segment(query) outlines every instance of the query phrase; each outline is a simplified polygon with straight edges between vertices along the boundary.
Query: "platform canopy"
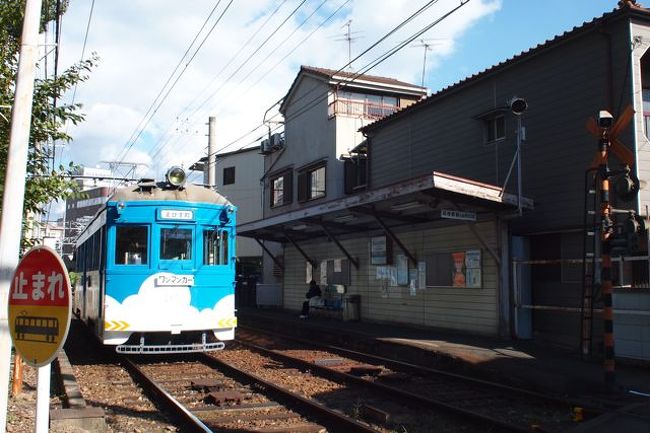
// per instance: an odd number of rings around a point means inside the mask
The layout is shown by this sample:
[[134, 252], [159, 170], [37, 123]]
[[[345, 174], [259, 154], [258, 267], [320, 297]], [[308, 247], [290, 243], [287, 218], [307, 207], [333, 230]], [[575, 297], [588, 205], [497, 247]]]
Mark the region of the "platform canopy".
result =
[[[365, 191], [338, 199], [313, 205], [266, 218], [238, 225], [237, 234], [244, 237], [281, 242], [305, 240], [325, 236], [329, 237], [418, 224], [433, 223], [443, 225], [461, 222], [478, 222], [492, 219], [495, 212], [516, 212], [518, 207], [518, 196], [503, 192], [500, 187], [438, 172], [433, 173], [374, 190]], [[522, 209], [533, 209], [533, 201], [522, 196]]]

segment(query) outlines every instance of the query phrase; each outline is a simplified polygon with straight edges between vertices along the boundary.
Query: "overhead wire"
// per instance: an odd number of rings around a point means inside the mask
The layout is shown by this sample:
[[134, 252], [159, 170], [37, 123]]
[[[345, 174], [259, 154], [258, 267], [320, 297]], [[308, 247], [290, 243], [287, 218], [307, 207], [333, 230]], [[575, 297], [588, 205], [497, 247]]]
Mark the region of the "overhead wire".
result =
[[[328, 0], [323, 0], [299, 25], [295, 27], [291, 33], [281, 41], [277, 43], [275, 47], [243, 77], [239, 81], [238, 85], [231, 89], [230, 94], [236, 92], [242, 84], [270, 58], [274, 54], [282, 47], [283, 47], [290, 38], [299, 30], [326, 4]], [[229, 100], [229, 94], [220, 99], [223, 100]], [[245, 93], [249, 92], [252, 87], [248, 87]], [[268, 71], [261, 75], [265, 76]], [[239, 97], [243, 96], [241, 93]]]
[[[344, 70], [389, 37], [439, 1], [440, 0], [431, 0], [395, 27], [353, 59], [333, 73], [332, 77], [339, 73], [343, 72], [348, 75]], [[371, 64], [383, 56], [383, 55], [362, 67], [358, 72], [352, 74], [352, 76], [343, 80], [339, 80], [335, 85], [345, 87], [345, 84], [353, 82], [360, 77], [398, 51], [403, 48], [404, 42], [397, 44], [399, 48], [381, 61], [373, 65]], [[310, 109], [328, 95], [330, 91], [325, 91], [298, 108], [298, 111], [289, 118], [285, 118], [285, 122], [294, 119]], [[437, 24], [440, 19], [427, 26], [422, 31], [416, 32], [416, 36], [412, 36], [406, 40], [410, 42]], [[318, 89], [314, 88], [296, 98], [293, 102], [295, 104], [306, 98]], [[471, 0], [466, 0], [450, 11], [454, 12], [469, 2]], [[446, 14], [442, 19], [446, 18], [450, 14]]]
[[198, 92], [196, 96], [184, 107], [179, 116], [182, 116], [212, 85], [221, 75], [224, 71], [241, 54], [248, 45], [259, 33], [288, 0], [283, 0], [250, 36], [247, 40], [222, 68], [217, 72], [209, 83], [202, 90]]
[[[203, 102], [190, 113], [190, 117], [194, 115], [213, 97], [252, 59], [273, 37], [298, 11], [306, 2], [308, 0], [302, 0], [284, 19], [264, 40], [241, 64], [224, 80], [218, 88], [205, 98]], [[154, 153], [154, 155], [158, 155], [166, 146], [162, 144]]]
[[222, 88], [254, 57], [273, 37], [286, 23], [290, 18], [294, 16], [301, 7], [305, 4], [307, 0], [302, 0], [294, 9], [276, 28], [239, 66], [239, 67], [228, 76], [215, 91], [208, 95], [200, 105], [191, 112], [190, 117], [199, 110]]
[[[284, 0], [256, 30], [242, 46], [232, 59], [217, 73], [213, 82], [218, 78], [221, 74], [239, 55], [244, 49], [266, 25], [275, 14], [279, 11], [281, 7], [288, 0]], [[272, 36], [274, 34], [284, 25], [291, 16], [293, 16], [306, 0], [303, 0], [291, 13], [264, 41], [239, 67], [231, 76], [240, 70], [242, 66], [246, 64], [259, 49], [265, 45]], [[163, 139], [169, 134], [172, 128], [170, 126], [159, 141], [150, 149], [150, 153], [156, 156], [166, 147], [169, 142], [169, 140], [163, 143]], [[185, 112], [189, 109], [189, 107], [198, 97], [182, 110]], [[211, 83], [203, 90], [205, 90], [210, 87]], [[189, 116], [191, 116], [199, 109], [197, 109]], [[183, 117], [183, 112], [179, 115]], [[202, 91], [198, 96], [204, 93]], [[217, 91], [221, 88], [220, 86]]]
[[[210, 29], [176, 78], [165, 93], [159, 100], [155, 107], [146, 121], [139, 129], [139, 131], [135, 137], [131, 140], [123, 154], [117, 161], [122, 162], [130, 150], [144, 131], [146, 127], [165, 101], [171, 92], [175, 87], [189, 66], [191, 62], [195, 57], [207, 39], [212, 33], [216, 27], [221, 21], [225, 14], [233, 3], [233, 0], [230, 0], [211, 28]], [[222, 1], [220, 0], [216, 6]], [[162, 90], [164, 91], [164, 86]]]
[[[84, 57], [91, 26], [94, 9], [95, 4], [95, 0], [92, 0], [91, 5], [88, 16], [82, 47], [82, 49], [79, 61], [83, 61]], [[73, 106], [75, 102], [78, 84], [78, 81], [74, 86], [70, 105]], [[61, 161], [63, 158], [65, 153], [69, 153], [69, 146], [66, 146], [61, 154]], [[66, 135], [68, 131], [69, 121], [66, 125]]]
[[[397, 45], [397, 49], [394, 48], [364, 66], [359, 72], [350, 77], [335, 84], [345, 86], [345, 83], [351, 83], [387, 59], [413, 40], [428, 30], [455, 11], [470, 1], [466, 0], [441, 18], [437, 20], [406, 40]], [[365, 50], [332, 74], [332, 78], [338, 73], [342, 72], [352, 64], [416, 18], [440, 0], [431, 0], [424, 5], [367, 48]], [[296, 113], [289, 117], [285, 118], [285, 122], [292, 120], [303, 114], [329, 95], [329, 89], [321, 93], [300, 107]], [[300, 102], [314, 92], [317, 88], [313, 88], [297, 98], [294, 103]], [[212, 153], [213, 155], [223, 150], [236, 142], [236, 140]], [[277, 131], [282, 126], [277, 126], [273, 131]], [[279, 115], [278, 113], [270, 118], [273, 119]], [[382, 59], [385, 54], [389, 54], [388, 56]]]
[[[221, 1], [219, 0], [215, 5], [208, 16], [204, 21], [200, 29], [195, 35], [193, 39], [167, 79], [161, 88], [141, 120], [134, 129], [124, 146], [123, 149], [131, 142], [153, 109], [166, 88], [176, 73], [186, 57], [203, 31], [212, 16], [213, 16]], [[121, 155], [122, 151], [119, 152], [118, 157]]]
[[[326, 18], [322, 21], [305, 37], [298, 43], [283, 57], [270, 68], [263, 73], [258, 80], [246, 89], [243, 94], [245, 94], [260, 82], [266, 75], [272, 71], [290, 55], [310, 38], [314, 33], [328, 22], [344, 7], [352, 0], [346, 0]], [[209, 157], [215, 155], [243, 139], [258, 129], [265, 126], [264, 122], [260, 124], [247, 133], [223, 146], [210, 154]], [[247, 143], [244, 147], [248, 146], [265, 137], [263, 136], [250, 143]], [[277, 126], [274, 131], [280, 129]]]

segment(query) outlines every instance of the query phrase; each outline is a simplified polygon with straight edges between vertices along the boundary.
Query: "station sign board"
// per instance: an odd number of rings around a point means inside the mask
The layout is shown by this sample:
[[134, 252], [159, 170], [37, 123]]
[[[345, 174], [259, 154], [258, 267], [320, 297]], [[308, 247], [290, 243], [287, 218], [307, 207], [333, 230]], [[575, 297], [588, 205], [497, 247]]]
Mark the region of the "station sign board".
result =
[[477, 216], [476, 212], [464, 211], [455, 210], [447, 209], [440, 209], [440, 218], [445, 219], [450, 219], [468, 221], [477, 221]]
[[63, 261], [55, 251], [45, 246], [38, 246], [29, 250], [20, 261], [11, 281], [8, 304], [8, 312], [10, 333], [15, 347], [27, 364], [38, 368], [48, 364], [56, 357], [56, 353], [66, 340], [71, 318], [71, 294], [70, 281]]

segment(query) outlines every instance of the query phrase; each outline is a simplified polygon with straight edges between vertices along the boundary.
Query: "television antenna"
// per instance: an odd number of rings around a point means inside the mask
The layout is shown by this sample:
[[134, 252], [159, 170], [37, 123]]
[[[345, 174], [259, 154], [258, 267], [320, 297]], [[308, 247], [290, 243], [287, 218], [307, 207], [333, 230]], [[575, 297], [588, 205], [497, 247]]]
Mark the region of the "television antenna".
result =
[[420, 44], [411, 45], [411, 47], [420, 48], [424, 48], [423, 66], [422, 71], [421, 86], [424, 87], [424, 83], [426, 71], [426, 66], [427, 52], [432, 50], [432, 47], [442, 45], [446, 39], [420, 39]]
[[359, 35], [363, 32], [357, 31], [351, 31], [351, 26], [352, 20], [350, 19], [340, 28], [347, 27], [346, 31], [343, 35], [339, 35], [339, 37], [334, 41], [346, 41], [348, 44], [348, 65], [350, 70], [352, 70], [351, 59], [352, 59], [351, 54], [351, 48], [352, 42], [363, 37]]

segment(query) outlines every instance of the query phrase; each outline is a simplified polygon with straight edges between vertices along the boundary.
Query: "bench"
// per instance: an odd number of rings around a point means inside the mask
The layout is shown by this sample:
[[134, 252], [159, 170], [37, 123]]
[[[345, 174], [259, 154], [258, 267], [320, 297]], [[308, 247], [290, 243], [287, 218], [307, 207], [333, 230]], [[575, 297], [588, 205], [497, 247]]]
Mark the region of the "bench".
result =
[[338, 293], [326, 290], [322, 297], [310, 299], [310, 315], [330, 318], [342, 319], [343, 307], [343, 295]]

